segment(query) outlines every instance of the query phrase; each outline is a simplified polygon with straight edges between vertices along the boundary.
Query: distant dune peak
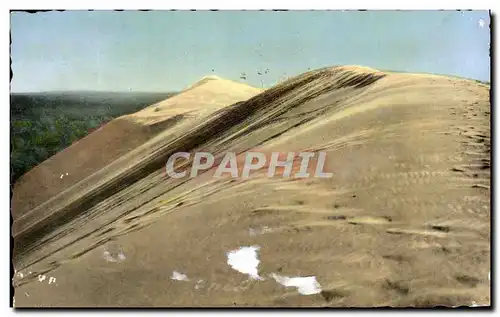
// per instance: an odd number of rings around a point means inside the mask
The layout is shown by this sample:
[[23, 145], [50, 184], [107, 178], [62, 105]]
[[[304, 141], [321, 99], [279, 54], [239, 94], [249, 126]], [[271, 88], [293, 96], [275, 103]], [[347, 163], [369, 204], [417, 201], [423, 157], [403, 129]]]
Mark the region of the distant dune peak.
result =
[[224, 80], [224, 79], [218, 76], [214, 75], [209, 75], [203, 77], [192, 85], [186, 88], [189, 89], [199, 86], [200, 86], [207, 83], [211, 81], [220, 80]]
[[218, 76], [214, 75], [209, 75], [203, 77], [199, 80], [193, 84], [187, 87], [183, 92], [185, 92], [194, 88], [197, 88], [202, 86], [207, 87], [211, 89], [217, 89], [221, 90], [234, 89], [241, 90], [239, 89], [247, 90], [249, 89], [262, 91], [263, 89], [252, 86], [248, 84], [232, 80], [222, 78]]
[[214, 75], [203, 76], [198, 82], [194, 83], [196, 84], [203, 83], [213, 80], [224, 80], [224, 79], [218, 76]]

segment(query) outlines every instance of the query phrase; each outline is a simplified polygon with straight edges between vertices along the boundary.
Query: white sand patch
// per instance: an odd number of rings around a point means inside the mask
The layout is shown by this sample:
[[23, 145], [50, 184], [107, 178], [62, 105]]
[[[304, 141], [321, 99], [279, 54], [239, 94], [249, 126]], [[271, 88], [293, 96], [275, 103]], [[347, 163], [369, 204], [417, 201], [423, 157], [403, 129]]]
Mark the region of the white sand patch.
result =
[[103, 256], [106, 261], [111, 262], [121, 262], [125, 260], [126, 258], [123, 252], [124, 251], [112, 252], [106, 250], [103, 252]]
[[189, 279], [186, 275], [176, 271], [173, 271], [171, 278], [172, 280], [185, 281], [189, 281]]
[[48, 279], [48, 284], [56, 283], [56, 279], [55, 277], [51, 277], [46, 275], [39, 274], [37, 278], [39, 282], [42, 282]]
[[255, 279], [262, 280], [258, 273], [258, 266], [260, 261], [258, 259], [257, 252], [260, 248], [260, 246], [251, 246], [249, 247], [242, 247], [239, 249], [227, 252], [227, 264], [231, 266], [235, 270], [241, 273], [249, 275], [251, 278]]
[[277, 282], [282, 285], [286, 287], [296, 287], [299, 293], [303, 295], [308, 295], [317, 294], [321, 292], [321, 285], [317, 281], [315, 276], [303, 277], [290, 277], [282, 276], [272, 273], [271, 276]]
[[250, 236], [254, 236], [263, 234], [268, 233], [273, 231], [272, 229], [266, 226], [262, 226], [264, 227], [256, 228], [249, 228], [249, 234]]

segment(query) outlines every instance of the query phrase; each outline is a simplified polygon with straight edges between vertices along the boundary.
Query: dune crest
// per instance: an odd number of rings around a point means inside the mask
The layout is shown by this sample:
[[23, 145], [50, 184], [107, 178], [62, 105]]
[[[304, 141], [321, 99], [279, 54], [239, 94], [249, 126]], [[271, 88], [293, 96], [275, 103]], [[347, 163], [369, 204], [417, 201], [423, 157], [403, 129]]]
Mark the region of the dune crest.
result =
[[201, 78], [201, 79], [186, 88], [187, 89], [196, 88], [194, 87], [200, 86], [210, 81], [215, 80], [224, 80], [220, 77], [215, 75], [208, 75]]

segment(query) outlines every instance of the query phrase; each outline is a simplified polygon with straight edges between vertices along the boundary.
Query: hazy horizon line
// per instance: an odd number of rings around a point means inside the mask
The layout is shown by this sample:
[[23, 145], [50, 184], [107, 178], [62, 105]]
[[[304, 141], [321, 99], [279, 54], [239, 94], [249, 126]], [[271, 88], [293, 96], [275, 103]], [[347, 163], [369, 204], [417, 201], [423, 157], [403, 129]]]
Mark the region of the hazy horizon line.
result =
[[76, 89], [74, 90], [57, 90], [35, 91], [10, 91], [10, 94], [39, 94], [62, 93], [136, 93], [153, 94], [174, 93], [179, 92], [174, 90], [166, 91], [151, 91], [119, 90], [100, 90], [80, 89]]
[[[153, 91], [140, 90], [136, 91], [132, 89], [126, 90], [101, 90], [85, 89], [63, 90], [26, 91], [14, 91], [10, 90], [10, 94], [32, 94], [55, 93], [140, 93], [148, 94], [167, 93], [178, 93], [189, 87], [184, 87], [183, 89], [175, 90], [176, 89], [161, 91], [159, 90]], [[418, 72], [402, 70], [397, 70], [374, 68], [375, 69], [382, 72], [393, 73], [414, 74], [431, 75], [435, 75], [454, 78], [458, 78], [468, 80], [479, 82], [486, 84], [491, 85], [491, 68], [490, 71], [490, 76], [489, 80], [482, 80], [477, 78], [460, 76], [450, 74], [435, 72]], [[249, 85], [249, 86], [258, 87], [248, 83], [226, 78], [211, 74], [202, 77], [191, 85], [195, 84], [206, 77], [216, 76], [222, 79], [225, 79]], [[335, 65], [320, 67], [313, 70], [317, 70], [323, 68], [348, 66], [347, 65]], [[312, 70], [312, 68], [299, 74], [292, 75], [288, 78], [294, 77]], [[279, 84], [279, 82], [276, 82], [264, 88], [269, 88]], [[354, 64], [352, 66], [369, 67], [371, 66]]]

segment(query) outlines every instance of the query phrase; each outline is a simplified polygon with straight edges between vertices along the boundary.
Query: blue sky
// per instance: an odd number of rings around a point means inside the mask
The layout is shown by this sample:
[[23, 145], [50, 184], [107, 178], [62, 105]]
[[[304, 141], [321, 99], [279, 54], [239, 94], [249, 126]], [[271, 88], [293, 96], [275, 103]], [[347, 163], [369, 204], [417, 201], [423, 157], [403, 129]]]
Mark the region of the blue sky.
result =
[[[182, 89], [205, 76], [211, 74], [236, 81], [244, 71], [247, 75], [247, 84], [269, 87], [283, 77], [296, 75], [308, 70], [326, 66], [355, 64], [386, 70], [444, 74], [490, 81], [489, 43], [490, 39], [488, 11], [291, 11], [287, 12], [259, 11], [124, 11], [66, 11], [30, 14], [23, 12], [11, 12], [11, 52], [13, 76], [11, 87], [12, 92], [26, 92], [64, 90], [135, 91], [174, 91]], [[269, 68], [269, 73], [260, 76], [256, 73]]]

